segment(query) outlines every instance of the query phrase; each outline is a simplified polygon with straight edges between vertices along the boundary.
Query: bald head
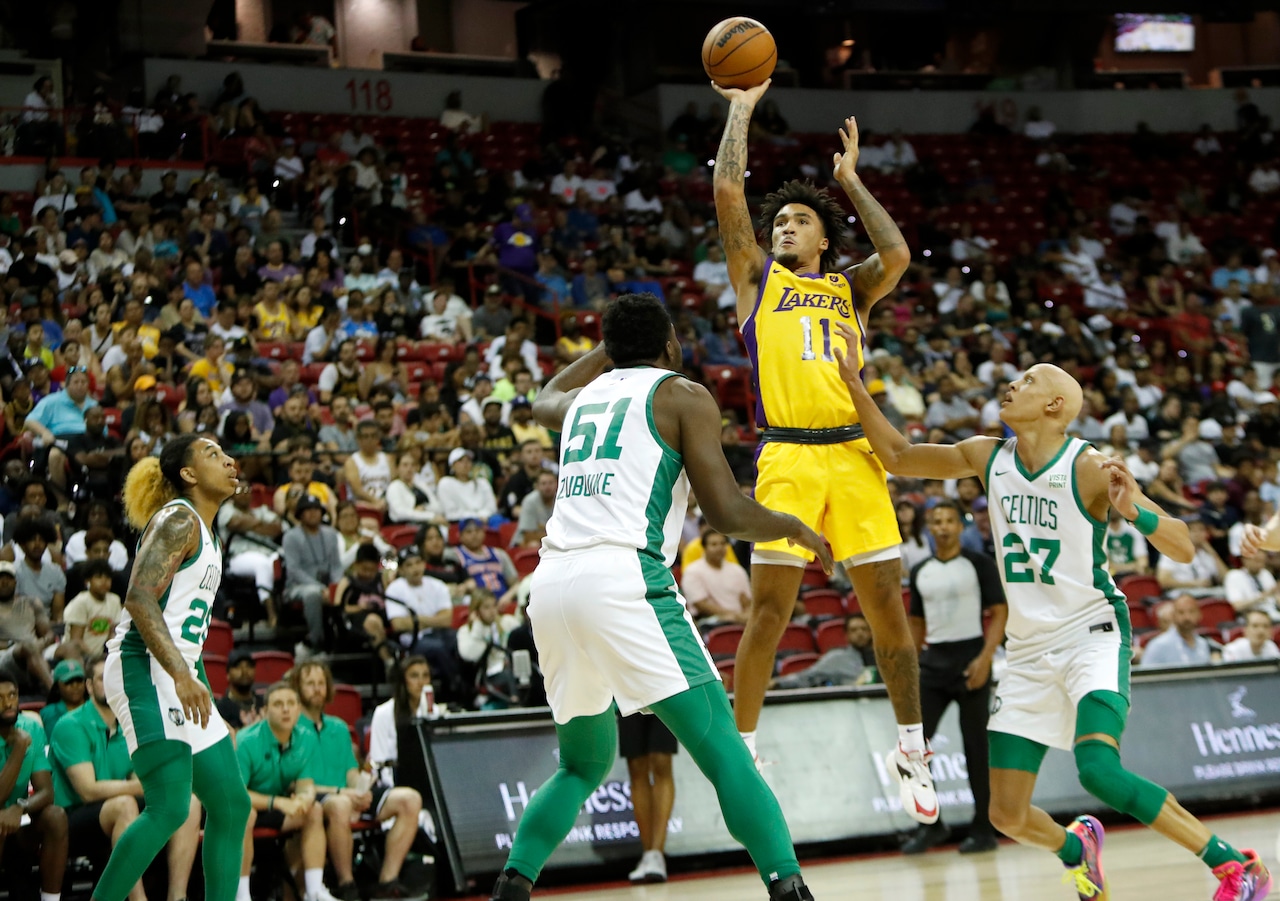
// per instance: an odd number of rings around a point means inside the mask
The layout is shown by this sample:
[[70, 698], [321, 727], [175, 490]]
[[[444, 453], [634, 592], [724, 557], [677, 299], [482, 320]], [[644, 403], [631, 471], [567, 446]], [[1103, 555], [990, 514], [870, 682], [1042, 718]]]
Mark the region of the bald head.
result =
[[1031, 369], [1047, 391], [1049, 400], [1061, 399], [1058, 409], [1048, 411], [1048, 415], [1065, 423], [1074, 420], [1080, 413], [1083, 402], [1083, 392], [1078, 382], [1064, 370], [1052, 364], [1039, 364]]

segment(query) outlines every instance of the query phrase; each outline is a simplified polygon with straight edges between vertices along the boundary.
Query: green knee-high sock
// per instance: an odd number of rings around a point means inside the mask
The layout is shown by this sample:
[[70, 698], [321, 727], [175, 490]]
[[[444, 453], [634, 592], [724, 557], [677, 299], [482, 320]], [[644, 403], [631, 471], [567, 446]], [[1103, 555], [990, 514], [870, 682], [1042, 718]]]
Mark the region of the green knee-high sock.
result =
[[1245, 857], [1236, 848], [1220, 839], [1216, 834], [1211, 836], [1210, 840], [1198, 855], [1203, 862], [1212, 869], [1230, 861], [1245, 862]]
[[698, 767], [713, 784], [730, 834], [748, 850], [765, 884], [800, 872], [788, 827], [776, 798], [760, 774], [736, 727], [728, 700], [721, 683], [710, 681], [652, 706], [653, 710], [687, 750]]
[[536, 881], [546, 861], [571, 830], [584, 803], [599, 786], [617, 759], [617, 731], [613, 707], [601, 714], [588, 717], [577, 717], [562, 725], [557, 725], [560, 753], [559, 768], [530, 801], [519, 824], [507, 865], [532, 882]]
[[123, 901], [170, 838], [189, 816], [192, 779], [192, 759], [190, 747], [182, 742], [166, 740], [144, 744], [132, 755], [132, 763], [144, 789], [145, 809], [123, 834], [113, 849], [109, 861], [93, 894], [94, 901]]
[[192, 789], [207, 812], [202, 851], [202, 858], [205, 877], [205, 898], [209, 901], [234, 901], [237, 892], [243, 852], [245, 828], [252, 806], [243, 781], [230, 736], [194, 756], [193, 763]]

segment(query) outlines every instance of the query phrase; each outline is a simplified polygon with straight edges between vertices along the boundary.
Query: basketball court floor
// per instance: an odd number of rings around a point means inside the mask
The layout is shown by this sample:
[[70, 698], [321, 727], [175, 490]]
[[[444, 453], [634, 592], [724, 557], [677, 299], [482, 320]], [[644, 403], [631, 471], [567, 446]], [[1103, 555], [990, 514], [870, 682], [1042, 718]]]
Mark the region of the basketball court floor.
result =
[[[1061, 884], [1063, 869], [1051, 854], [1002, 841], [998, 852], [961, 857], [951, 845], [915, 858], [881, 855], [806, 863], [804, 873], [817, 901], [1075, 901], [1074, 888]], [[1210, 901], [1218, 884], [1207, 868], [1191, 855], [1147, 829], [1136, 826], [1109, 828], [1103, 857], [1113, 901]], [[535, 892], [534, 897], [575, 897], [604, 901], [764, 901], [766, 892], [754, 871], [732, 870], [676, 876], [664, 885], [633, 887], [619, 883]], [[1255, 848], [1273, 871], [1280, 870], [1276, 862], [1280, 810], [1251, 814], [1214, 817], [1207, 821], [1212, 829], [1237, 847]], [[1272, 898], [1280, 899], [1279, 888], [1273, 889]]]

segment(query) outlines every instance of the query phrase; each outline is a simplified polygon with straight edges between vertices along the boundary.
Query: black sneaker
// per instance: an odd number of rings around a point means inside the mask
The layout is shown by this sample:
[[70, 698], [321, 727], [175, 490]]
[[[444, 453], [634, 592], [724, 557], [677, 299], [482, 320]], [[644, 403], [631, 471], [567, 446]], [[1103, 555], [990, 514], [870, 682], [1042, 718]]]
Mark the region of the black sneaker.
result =
[[354, 880], [337, 886], [332, 892], [333, 896], [341, 901], [363, 901], [357, 885]]
[[902, 847], [902, 853], [909, 855], [921, 854], [930, 849], [946, 842], [950, 836], [950, 828], [940, 821], [926, 825], [920, 825]]
[[525, 877], [521, 876], [514, 870], [509, 870], [500, 875], [493, 890], [490, 901], [529, 901], [532, 885]]
[[966, 854], [990, 852], [998, 849], [998, 839], [993, 832], [984, 830], [971, 833], [959, 845], [959, 853]]
[[371, 901], [424, 901], [429, 897], [429, 893], [423, 890], [415, 891], [411, 889], [398, 879], [389, 882], [379, 883], [371, 897]]
[[769, 884], [769, 901], [814, 901], [814, 897], [798, 873], [780, 880], [775, 880]]

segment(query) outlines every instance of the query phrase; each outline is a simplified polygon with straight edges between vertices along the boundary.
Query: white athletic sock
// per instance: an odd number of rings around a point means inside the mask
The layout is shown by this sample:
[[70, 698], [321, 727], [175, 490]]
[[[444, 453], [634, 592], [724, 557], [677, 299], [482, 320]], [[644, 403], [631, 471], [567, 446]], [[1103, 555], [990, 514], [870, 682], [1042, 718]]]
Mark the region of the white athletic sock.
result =
[[753, 759], [758, 757], [756, 746], [756, 730], [749, 732], [741, 732], [739, 733], [751, 754]]
[[61, 897], [61, 892], [55, 892], [53, 893], [41, 891], [40, 894], [40, 901], [60, 901]]
[[250, 893], [250, 877], [246, 875], [240, 877], [236, 897], [236, 901], [252, 901]]
[[304, 892], [307, 897], [312, 898], [318, 896], [323, 888], [323, 868], [316, 868], [304, 870]]
[[898, 725], [899, 743], [903, 752], [909, 754], [917, 751], [923, 754], [926, 748], [922, 723]]

